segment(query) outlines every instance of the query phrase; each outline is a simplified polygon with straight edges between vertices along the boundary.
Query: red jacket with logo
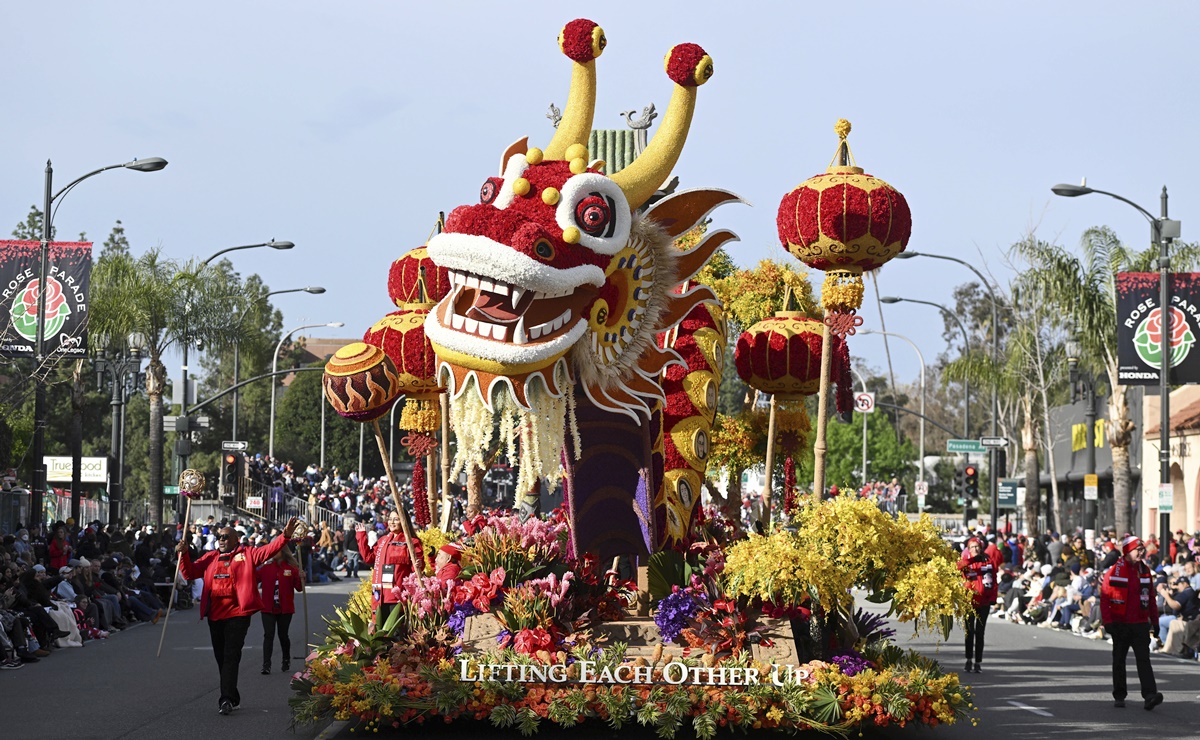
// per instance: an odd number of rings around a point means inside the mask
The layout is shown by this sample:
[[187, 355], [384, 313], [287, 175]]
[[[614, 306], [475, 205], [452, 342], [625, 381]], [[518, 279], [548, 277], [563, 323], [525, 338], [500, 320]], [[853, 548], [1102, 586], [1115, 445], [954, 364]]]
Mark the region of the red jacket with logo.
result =
[[[259, 567], [256, 574], [261, 588], [262, 611], [275, 614], [295, 614], [295, 593], [304, 590], [302, 570], [286, 562], [276, 562], [272, 560]], [[279, 603], [275, 605], [275, 590], [278, 589]]]
[[974, 593], [973, 603], [976, 607], [994, 604], [997, 600], [998, 588], [998, 571], [1002, 556], [994, 547], [990, 546], [975, 559], [970, 558], [968, 551], [964, 551], [958, 563], [959, 570], [963, 573], [968, 589]]
[[[251, 615], [263, 609], [257, 586], [256, 568], [272, 558], [288, 542], [282, 534], [266, 545], [255, 549], [241, 546], [229, 553], [222, 553], [218, 550], [209, 551], [192, 563], [189, 550], [185, 550], [180, 556], [180, 570], [186, 579], [204, 578], [200, 616], [221, 619]], [[210, 615], [213, 605], [213, 588], [224, 589], [229, 588], [232, 599], [219, 599], [219, 609]]]
[[[392, 593], [393, 587], [399, 586], [403, 579], [413, 572], [405, 536], [388, 533], [379, 537], [373, 549], [368, 546], [367, 532], [355, 532], [363, 562], [366, 566], [373, 566], [372, 579], [372, 604], [377, 607], [380, 602], [389, 604], [398, 602], [398, 597]], [[415, 538], [413, 545], [418, 559], [424, 561], [421, 541]], [[392, 578], [387, 583], [384, 579], [386, 566], [393, 566]]]
[[1105, 572], [1101, 582], [1100, 595], [1101, 616], [1103, 624], [1124, 623], [1130, 624], [1145, 623], [1153, 623], [1157, 629], [1158, 612], [1154, 584], [1154, 577], [1149, 568], [1143, 563], [1133, 563], [1123, 557]]

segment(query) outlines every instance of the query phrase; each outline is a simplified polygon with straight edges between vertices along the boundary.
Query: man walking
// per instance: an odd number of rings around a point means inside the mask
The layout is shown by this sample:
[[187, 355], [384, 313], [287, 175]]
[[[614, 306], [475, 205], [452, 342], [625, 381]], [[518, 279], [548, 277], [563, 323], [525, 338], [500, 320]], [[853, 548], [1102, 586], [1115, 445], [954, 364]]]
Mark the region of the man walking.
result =
[[220, 694], [218, 708], [220, 714], [227, 715], [240, 706], [240, 696], [237, 685], [240, 660], [244, 642], [253, 614], [263, 609], [255, 569], [269, 560], [282, 549], [297, 529], [298, 520], [293, 518], [288, 521], [282, 534], [263, 547], [253, 548], [240, 546], [238, 531], [227, 526], [219, 532], [217, 549], [208, 551], [193, 563], [185, 538], [177, 545], [181, 574], [188, 579], [203, 578], [200, 617], [208, 619], [211, 642], [220, 673]]
[[1163, 695], [1157, 691], [1150, 658], [1150, 634], [1158, 625], [1157, 606], [1153, 591], [1153, 574], [1142, 561], [1147, 550], [1139, 538], [1131, 535], [1124, 538], [1121, 546], [1123, 557], [1104, 573], [1101, 585], [1100, 603], [1102, 620], [1106, 633], [1113, 639], [1113, 687], [1114, 707], [1124, 707], [1127, 694], [1126, 673], [1126, 661], [1129, 649], [1133, 649], [1145, 710], [1151, 710], [1163, 702]]

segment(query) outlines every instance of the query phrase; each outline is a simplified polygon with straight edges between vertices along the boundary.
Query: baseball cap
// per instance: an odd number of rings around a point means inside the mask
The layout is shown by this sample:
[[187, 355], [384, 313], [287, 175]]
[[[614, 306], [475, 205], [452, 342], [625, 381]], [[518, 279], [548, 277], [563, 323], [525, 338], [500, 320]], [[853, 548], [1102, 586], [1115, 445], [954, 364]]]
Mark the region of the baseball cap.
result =
[[72, 566], [61, 566], [58, 571], [60, 576], [64, 576], [69, 575], [72, 571]]
[[35, 564], [33, 567], [33, 571], [38, 572], [44, 572], [47, 570], [46, 569], [43, 565], [39, 564]]

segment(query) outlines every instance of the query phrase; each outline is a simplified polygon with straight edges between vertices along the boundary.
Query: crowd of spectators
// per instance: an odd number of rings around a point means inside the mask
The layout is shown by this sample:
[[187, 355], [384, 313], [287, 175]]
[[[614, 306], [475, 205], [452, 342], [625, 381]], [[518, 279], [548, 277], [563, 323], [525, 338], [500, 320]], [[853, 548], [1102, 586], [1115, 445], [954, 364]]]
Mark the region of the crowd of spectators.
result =
[[[83, 527], [70, 520], [32, 531], [23, 528], [0, 539], [0, 669], [13, 670], [50, 656], [56, 650], [82, 647], [91, 640], [104, 640], [138, 622], [157, 622], [163, 615], [174, 565], [170, 553], [175, 541], [173, 532], [158, 533], [131, 520], [127, 526], [103, 525], [97, 520]], [[157, 585], [165, 582], [167, 588], [162, 592]]]
[[[1089, 547], [1080, 533], [1065, 537], [1051, 531], [1038, 536], [1023, 537], [1010, 533], [989, 533], [985, 530], [977, 534], [999, 553], [1002, 563], [999, 580], [999, 598], [993, 609], [993, 614], [1013, 623], [1066, 631], [1087, 638], [1112, 642], [1102, 623], [1099, 602], [1100, 582], [1104, 572], [1121, 558], [1120, 540], [1113, 530], [1097, 534], [1094, 544]], [[1159, 653], [1194, 659], [1200, 649], [1200, 554], [1200, 531], [1190, 536], [1181, 530], [1163, 547], [1153, 535], [1146, 539], [1146, 563], [1156, 575], [1155, 588], [1160, 617], [1158, 634], [1152, 638], [1152, 649]]]

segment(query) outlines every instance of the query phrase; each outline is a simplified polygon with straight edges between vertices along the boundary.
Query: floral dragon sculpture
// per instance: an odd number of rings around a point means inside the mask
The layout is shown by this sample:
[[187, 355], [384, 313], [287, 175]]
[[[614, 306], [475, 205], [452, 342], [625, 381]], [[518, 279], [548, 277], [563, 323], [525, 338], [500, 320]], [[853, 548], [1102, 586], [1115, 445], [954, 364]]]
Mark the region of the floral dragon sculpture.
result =
[[684, 540], [698, 498], [719, 381], [726, 328], [712, 290], [688, 282], [721, 245], [737, 238], [727, 230], [712, 230], [685, 252], [674, 244], [719, 205], [741, 200], [729, 192], [711, 189], [684, 190], [649, 203], [678, 160], [690, 126], [699, 87], [713, 74], [713, 60], [696, 44], [675, 45], [665, 58], [666, 73], [676, 85], [659, 131], [636, 161], [609, 176], [602, 161], [586, 160], [596, 94], [596, 62], [608, 41], [599, 25], [582, 19], [569, 22], [558, 37], [560, 49], [573, 62], [570, 92], [560, 125], [544, 151], [519, 140], [503, 154], [500, 175], [484, 180], [478, 203], [456, 207], [446, 219], [444, 230], [427, 242], [430, 259], [450, 273], [451, 289], [426, 318], [425, 333], [437, 354], [439, 383], [450, 393], [458, 448], [455, 468], [482, 467], [498, 442], [519, 453], [518, 494], [537, 494], [541, 479], [555, 480], [564, 473], [575, 551], [606, 557], [627, 553], [641, 556]]

